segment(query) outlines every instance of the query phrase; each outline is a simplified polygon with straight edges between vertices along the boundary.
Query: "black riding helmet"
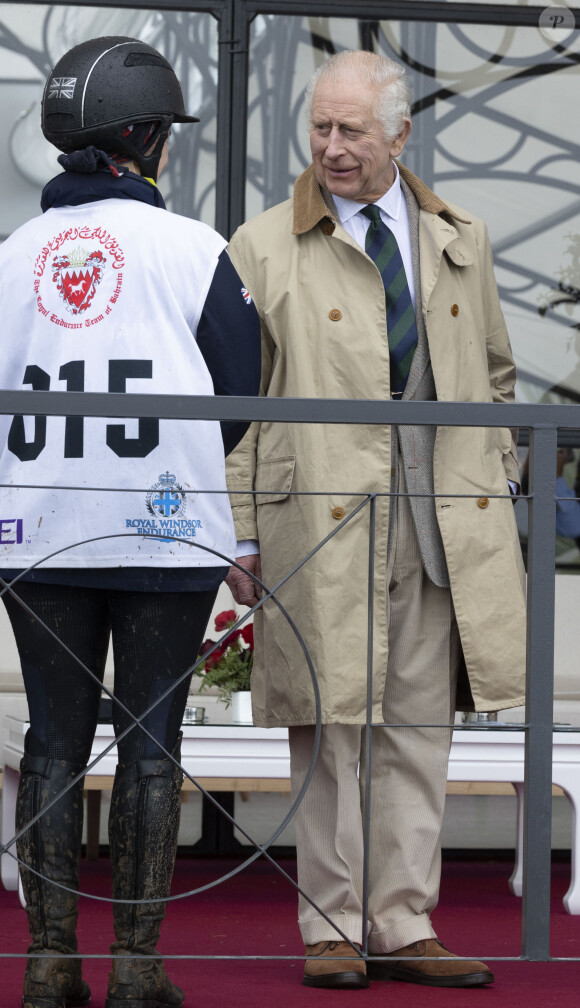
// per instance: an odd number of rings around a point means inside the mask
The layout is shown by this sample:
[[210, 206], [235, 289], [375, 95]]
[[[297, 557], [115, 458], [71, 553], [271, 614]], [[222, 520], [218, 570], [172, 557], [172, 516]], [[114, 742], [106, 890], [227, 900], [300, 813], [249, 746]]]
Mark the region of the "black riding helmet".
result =
[[173, 69], [164, 57], [152, 47], [136, 39], [120, 36], [111, 36], [90, 40], [74, 47], [59, 60], [48, 77], [43, 94], [41, 122], [44, 135], [49, 142], [66, 153], [93, 145], [120, 159], [134, 159], [143, 175], [156, 179], [161, 152], [173, 122], [199, 122], [198, 118], [186, 114], [180, 85]]

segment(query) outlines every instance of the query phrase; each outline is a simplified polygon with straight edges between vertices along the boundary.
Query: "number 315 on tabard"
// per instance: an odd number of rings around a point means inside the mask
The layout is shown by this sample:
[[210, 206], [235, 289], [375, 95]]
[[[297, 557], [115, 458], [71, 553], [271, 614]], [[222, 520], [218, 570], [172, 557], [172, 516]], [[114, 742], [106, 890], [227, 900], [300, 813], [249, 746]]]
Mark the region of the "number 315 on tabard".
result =
[[[124, 458], [141, 458], [146, 456], [159, 445], [159, 422], [157, 418], [139, 418], [138, 423], [138, 436], [134, 438], [126, 437], [124, 424], [106, 424], [106, 445], [118, 456]], [[8, 449], [22, 461], [31, 461], [36, 459], [46, 446], [47, 417], [35, 415], [34, 436], [30, 442], [26, 440], [24, 420], [23, 416], [14, 416], [8, 436]], [[109, 361], [108, 392], [126, 392], [126, 379], [152, 379], [153, 364], [151, 360], [121, 359]], [[65, 418], [64, 458], [82, 458], [84, 447], [84, 416], [69, 416]], [[66, 382], [66, 391], [85, 391], [85, 360], [75, 360], [62, 365], [59, 370], [58, 379]], [[27, 365], [22, 384], [31, 386], [33, 390], [50, 390], [51, 376], [38, 365]]]

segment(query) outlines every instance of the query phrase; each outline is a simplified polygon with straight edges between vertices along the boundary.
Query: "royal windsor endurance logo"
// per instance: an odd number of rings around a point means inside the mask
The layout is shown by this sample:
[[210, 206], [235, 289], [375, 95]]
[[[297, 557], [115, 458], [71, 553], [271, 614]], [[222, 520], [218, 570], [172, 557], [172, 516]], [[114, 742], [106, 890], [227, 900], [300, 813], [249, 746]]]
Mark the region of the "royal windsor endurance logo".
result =
[[195, 500], [198, 495], [194, 490], [185, 491], [177, 481], [176, 475], [167, 471], [159, 475], [158, 481], [146, 492], [145, 499], [146, 508], [151, 518], [134, 517], [125, 519], [125, 526], [153, 538], [168, 542], [176, 538], [192, 539], [197, 537], [199, 531], [203, 528], [202, 521], [198, 518], [185, 518], [187, 505]]
[[186, 495], [181, 487], [176, 481], [176, 476], [167, 472], [160, 474], [158, 482], [149, 490], [146, 496], [146, 506], [151, 515], [164, 519], [180, 517], [186, 510]]

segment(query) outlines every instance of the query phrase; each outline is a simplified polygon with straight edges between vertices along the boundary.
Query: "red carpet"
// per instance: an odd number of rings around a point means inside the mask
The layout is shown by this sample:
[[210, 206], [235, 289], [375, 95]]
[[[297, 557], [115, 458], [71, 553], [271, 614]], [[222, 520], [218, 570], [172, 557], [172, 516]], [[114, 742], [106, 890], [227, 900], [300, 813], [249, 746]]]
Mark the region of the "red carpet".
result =
[[[202, 957], [167, 961], [171, 978], [186, 990], [185, 1008], [219, 1008], [234, 1005], [238, 1008], [276, 1008], [280, 1004], [306, 1008], [329, 1008], [355, 1000], [360, 1008], [397, 1005], [401, 1008], [461, 1008], [485, 1003], [486, 1008], [577, 1008], [580, 1002], [580, 962], [558, 963], [490, 962], [497, 979], [492, 987], [470, 991], [429, 989], [396, 982], [373, 982], [368, 990], [350, 992], [315, 990], [302, 987], [302, 947], [296, 922], [295, 895], [289, 883], [269, 864], [260, 860], [238, 876], [212, 889], [170, 904], [160, 948], [165, 955]], [[521, 902], [510, 895], [506, 884], [512, 868], [505, 861], [444, 861], [441, 903], [433, 920], [442, 940], [456, 953], [483, 958], [520, 955]], [[108, 962], [108, 945], [113, 938], [110, 904], [84, 898], [80, 901], [79, 950], [98, 958], [85, 959], [84, 974], [93, 991], [92, 1008], [104, 1008]], [[580, 958], [580, 918], [566, 914], [560, 901], [569, 883], [570, 865], [557, 862], [553, 868], [552, 929], [551, 955]], [[22, 955], [28, 942], [25, 916], [15, 893], [0, 889], [0, 951], [5, 955]], [[234, 860], [178, 859], [174, 888], [176, 894], [198, 888], [227, 873], [235, 864]], [[19, 1008], [24, 959], [3, 958], [1, 964], [0, 1008]], [[98, 895], [109, 895], [109, 862], [104, 860], [83, 864], [82, 889]], [[207, 956], [250, 956], [241, 962], [226, 958], [210, 961]], [[281, 865], [293, 876], [295, 868], [293, 860], [282, 860]], [[265, 960], [250, 958], [257, 956], [273, 956]]]

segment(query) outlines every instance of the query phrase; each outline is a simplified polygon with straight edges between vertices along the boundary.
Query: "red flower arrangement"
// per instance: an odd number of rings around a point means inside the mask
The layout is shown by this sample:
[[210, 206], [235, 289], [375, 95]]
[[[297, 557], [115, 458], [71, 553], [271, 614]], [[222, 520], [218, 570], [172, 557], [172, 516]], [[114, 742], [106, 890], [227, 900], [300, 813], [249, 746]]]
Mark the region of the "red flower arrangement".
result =
[[[250, 689], [250, 677], [253, 665], [254, 647], [253, 624], [249, 624], [221, 637], [218, 642], [207, 638], [201, 645], [199, 659], [207, 655], [204, 664], [194, 673], [202, 678], [200, 692], [213, 686], [217, 687], [219, 698], [229, 707], [233, 693]], [[235, 610], [226, 610], [217, 615], [214, 623], [216, 632], [223, 633], [235, 625], [239, 618]]]

